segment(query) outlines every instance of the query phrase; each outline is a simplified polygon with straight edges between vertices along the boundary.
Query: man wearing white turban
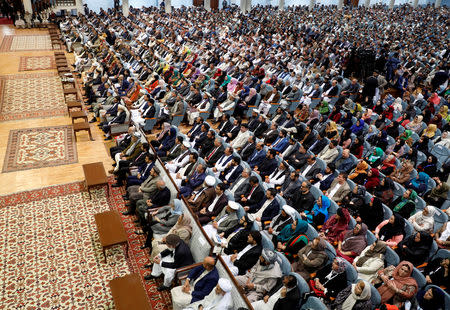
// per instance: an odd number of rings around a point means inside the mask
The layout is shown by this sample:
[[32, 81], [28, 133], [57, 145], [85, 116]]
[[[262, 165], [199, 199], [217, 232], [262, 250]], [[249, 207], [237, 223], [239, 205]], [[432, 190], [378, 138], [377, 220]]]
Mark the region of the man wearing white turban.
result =
[[211, 293], [202, 300], [197, 302], [193, 303], [183, 310], [229, 310], [233, 309], [233, 302], [231, 294], [232, 286], [231, 281], [224, 278], [220, 278], [216, 287]]

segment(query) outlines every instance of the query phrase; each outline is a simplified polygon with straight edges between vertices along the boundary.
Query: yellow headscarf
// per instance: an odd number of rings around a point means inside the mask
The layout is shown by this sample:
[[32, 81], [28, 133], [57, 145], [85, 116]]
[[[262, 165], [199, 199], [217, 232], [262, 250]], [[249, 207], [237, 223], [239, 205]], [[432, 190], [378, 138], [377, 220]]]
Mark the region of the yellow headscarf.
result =
[[435, 124], [429, 124], [427, 128], [424, 131], [422, 135], [423, 136], [427, 136], [429, 138], [433, 138], [435, 135], [437, 129], [437, 125]]

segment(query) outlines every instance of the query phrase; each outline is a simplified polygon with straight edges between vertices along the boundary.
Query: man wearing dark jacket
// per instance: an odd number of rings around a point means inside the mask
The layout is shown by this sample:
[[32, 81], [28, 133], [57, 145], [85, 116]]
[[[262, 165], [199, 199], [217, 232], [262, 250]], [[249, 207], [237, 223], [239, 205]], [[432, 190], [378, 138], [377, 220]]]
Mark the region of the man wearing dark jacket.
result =
[[236, 202], [240, 203], [243, 206], [248, 210], [249, 208], [248, 206], [254, 205], [262, 200], [264, 196], [264, 192], [260, 185], [257, 177], [253, 176], [252, 175], [249, 179], [249, 184], [250, 186], [248, 187], [246, 192], [238, 198]]
[[144, 277], [145, 281], [163, 276], [164, 280], [163, 284], [156, 289], [160, 291], [169, 289], [175, 276], [175, 269], [193, 264], [194, 262], [190, 249], [178, 235], [170, 234], [166, 237], [166, 244], [168, 248], [155, 257], [153, 261], [154, 261], [151, 274]]
[[297, 280], [295, 276], [291, 275], [287, 275], [282, 278], [282, 280], [277, 283], [277, 285], [264, 296], [263, 300], [259, 300], [251, 304], [256, 308], [260, 304], [265, 307], [269, 308], [273, 307], [273, 310], [297, 309], [301, 298], [299, 290], [297, 284]]
[[303, 181], [299, 191], [296, 192], [292, 200], [292, 207], [298, 211], [300, 213], [306, 210], [311, 211], [315, 203], [315, 199], [313, 195], [311, 194], [310, 189], [312, 185], [308, 181]]
[[173, 305], [178, 309], [183, 309], [191, 303], [204, 299], [214, 288], [217, 285], [219, 278], [218, 272], [215, 266], [215, 259], [209, 256], [204, 259], [203, 264], [195, 268], [190, 271], [184, 285], [175, 287], [171, 291]]

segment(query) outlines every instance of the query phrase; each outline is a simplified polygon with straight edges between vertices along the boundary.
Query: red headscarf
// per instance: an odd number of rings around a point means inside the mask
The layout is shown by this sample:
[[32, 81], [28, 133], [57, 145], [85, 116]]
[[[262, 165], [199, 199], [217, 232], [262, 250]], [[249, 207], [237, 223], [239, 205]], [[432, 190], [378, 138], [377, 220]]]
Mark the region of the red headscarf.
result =
[[330, 217], [324, 224], [320, 232], [324, 232], [328, 241], [332, 243], [336, 241], [341, 234], [342, 233], [347, 230], [350, 219], [350, 215], [347, 209], [343, 208], [339, 208], [336, 214]]
[[372, 189], [379, 185], [380, 184], [379, 173], [378, 169], [374, 168], [371, 168], [372, 175], [370, 177], [369, 175], [365, 184], [365, 188], [368, 190]]

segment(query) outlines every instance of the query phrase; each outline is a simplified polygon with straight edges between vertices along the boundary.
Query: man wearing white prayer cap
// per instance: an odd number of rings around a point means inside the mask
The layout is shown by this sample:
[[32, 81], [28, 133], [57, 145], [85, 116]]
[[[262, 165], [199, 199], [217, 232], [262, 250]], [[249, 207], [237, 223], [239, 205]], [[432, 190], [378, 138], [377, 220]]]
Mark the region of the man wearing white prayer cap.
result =
[[192, 209], [197, 212], [203, 208], [208, 207], [215, 198], [216, 194], [214, 187], [216, 182], [215, 176], [208, 175], [205, 179], [203, 186], [201, 189], [192, 193], [188, 200]]
[[188, 307], [184, 310], [229, 310], [233, 309], [233, 302], [231, 294], [232, 284], [230, 280], [224, 278], [220, 278], [216, 287], [208, 296], [206, 296], [204, 300], [193, 303]]

